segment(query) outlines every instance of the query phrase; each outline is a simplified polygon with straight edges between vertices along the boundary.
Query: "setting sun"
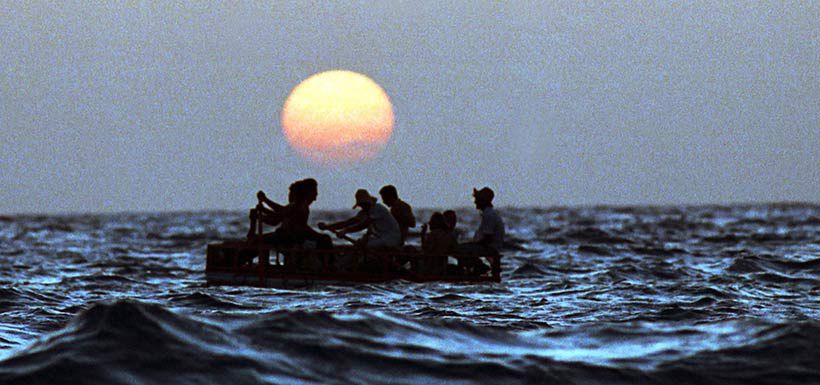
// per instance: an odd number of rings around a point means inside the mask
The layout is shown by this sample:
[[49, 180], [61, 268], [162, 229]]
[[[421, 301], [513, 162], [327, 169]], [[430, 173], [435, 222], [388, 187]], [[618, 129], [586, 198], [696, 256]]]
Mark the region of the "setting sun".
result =
[[313, 75], [294, 88], [285, 102], [281, 118], [284, 134], [292, 146], [301, 154], [311, 160], [324, 165], [333, 165], [346, 164], [371, 159], [382, 149], [390, 137], [393, 129], [394, 117], [392, 106], [386, 93], [376, 82], [364, 75], [352, 71], [334, 70]]

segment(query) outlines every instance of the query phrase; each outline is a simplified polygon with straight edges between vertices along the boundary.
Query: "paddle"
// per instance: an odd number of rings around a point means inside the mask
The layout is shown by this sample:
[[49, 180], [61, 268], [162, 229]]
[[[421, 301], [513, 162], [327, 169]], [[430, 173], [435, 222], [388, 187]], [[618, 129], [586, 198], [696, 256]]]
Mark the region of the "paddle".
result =
[[357, 241], [349, 236], [339, 231], [333, 230], [328, 230], [335, 234], [338, 238], [346, 240], [350, 242], [355, 245], [356, 245]]
[[350, 242], [355, 245], [357, 244], [356, 240], [343, 233], [339, 230], [330, 229], [325, 223], [321, 222], [317, 225], [320, 230], [329, 231], [335, 234], [338, 238], [346, 240]]

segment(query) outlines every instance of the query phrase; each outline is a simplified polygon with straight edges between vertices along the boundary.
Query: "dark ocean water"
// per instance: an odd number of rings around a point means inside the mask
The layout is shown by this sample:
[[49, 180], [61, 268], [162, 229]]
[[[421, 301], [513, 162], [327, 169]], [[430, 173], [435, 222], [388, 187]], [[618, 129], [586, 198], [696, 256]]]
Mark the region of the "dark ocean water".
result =
[[[401, 281], [376, 285], [330, 286], [296, 290], [206, 286], [204, 278], [204, 253], [207, 242], [243, 236], [247, 228], [245, 213], [206, 213], [0, 217], [0, 384], [97, 384], [464, 383], [630, 384], [635, 383], [771, 384], [820, 384], [820, 206], [797, 204], [718, 207], [501, 209], [510, 237], [501, 284], [415, 284]], [[460, 227], [465, 234], [476, 226], [477, 216], [473, 210], [460, 211]], [[345, 213], [317, 213], [313, 220], [340, 216]]]

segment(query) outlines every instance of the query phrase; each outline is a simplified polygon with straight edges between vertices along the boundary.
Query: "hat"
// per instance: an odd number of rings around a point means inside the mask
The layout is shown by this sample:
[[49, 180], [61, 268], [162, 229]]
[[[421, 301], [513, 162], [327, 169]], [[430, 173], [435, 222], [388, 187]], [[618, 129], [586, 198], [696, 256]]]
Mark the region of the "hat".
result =
[[352, 207], [355, 208], [363, 203], [374, 203], [378, 200], [374, 197], [372, 197], [366, 189], [358, 189], [355, 194], [356, 204]]
[[488, 187], [484, 187], [479, 190], [473, 188], [473, 196], [477, 198], [482, 198], [487, 200], [488, 201], [492, 201], [494, 197], [494, 193], [493, 190]]

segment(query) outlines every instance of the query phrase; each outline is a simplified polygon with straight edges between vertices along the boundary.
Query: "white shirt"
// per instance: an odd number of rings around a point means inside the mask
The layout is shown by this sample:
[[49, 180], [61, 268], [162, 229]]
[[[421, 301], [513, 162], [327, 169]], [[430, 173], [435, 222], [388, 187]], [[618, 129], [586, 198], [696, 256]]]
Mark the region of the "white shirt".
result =
[[401, 237], [400, 229], [398, 223], [386, 207], [379, 203], [374, 203], [369, 210], [360, 212], [358, 216], [362, 216], [366, 215], [369, 220], [368, 232], [372, 239], [379, 239], [392, 240], [396, 239], [400, 241]]
[[486, 237], [491, 238], [489, 245], [499, 251], [502, 249], [504, 241], [505, 229], [503, 221], [493, 207], [487, 207], [482, 211], [480, 224], [474, 235], [473, 241], [477, 242]]

